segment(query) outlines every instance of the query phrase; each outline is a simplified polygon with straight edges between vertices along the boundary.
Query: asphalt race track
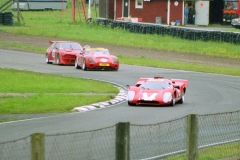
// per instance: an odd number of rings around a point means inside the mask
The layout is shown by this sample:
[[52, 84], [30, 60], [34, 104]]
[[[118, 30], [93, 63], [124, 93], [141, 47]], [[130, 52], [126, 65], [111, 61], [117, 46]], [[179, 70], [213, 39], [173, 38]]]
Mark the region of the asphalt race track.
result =
[[240, 99], [239, 101], [240, 77], [184, 71], [157, 68], [134, 66], [120, 64], [119, 71], [115, 72], [107, 71], [86, 71], [74, 69], [74, 66], [60, 66], [45, 63], [45, 55], [13, 51], [3, 50], [0, 49], [0, 68], [13, 68], [21, 70], [27, 70], [46, 73], [95, 79], [104, 80], [116, 83], [125, 87], [127, 84], [134, 85], [138, 78], [143, 77], [163, 76], [166, 78], [170, 78], [185, 79], [189, 80], [189, 85], [186, 92], [184, 104], [177, 104], [173, 107], [147, 107], [143, 106], [139, 107], [129, 107], [126, 102], [104, 109], [98, 109], [91, 111], [79, 113], [62, 114], [60, 115], [10, 122], [0, 123], [0, 133], [1, 137], [0, 142], [4, 142], [17, 139], [28, 136], [33, 133], [38, 132], [42, 132], [47, 134], [64, 133], [69, 133], [79, 131], [86, 131], [111, 126], [119, 122], [129, 122], [132, 124], [153, 124], [167, 121], [182, 117], [191, 114], [206, 114], [227, 112], [239, 110]]

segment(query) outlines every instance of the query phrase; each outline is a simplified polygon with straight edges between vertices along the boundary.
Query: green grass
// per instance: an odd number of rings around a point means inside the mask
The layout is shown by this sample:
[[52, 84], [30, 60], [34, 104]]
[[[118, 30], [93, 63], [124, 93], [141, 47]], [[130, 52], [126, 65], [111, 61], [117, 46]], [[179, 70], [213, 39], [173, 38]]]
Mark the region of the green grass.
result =
[[45, 113], [64, 113], [69, 112], [75, 107], [86, 105], [94, 103], [101, 101], [105, 101], [114, 98], [116, 94], [120, 91], [111, 84], [104, 82], [97, 81], [88, 79], [88, 80], [80, 78], [60, 76], [58, 75], [46, 74], [27, 71], [21, 71], [13, 69], [0, 69], [0, 86], [0, 114], [16, 114]]
[[120, 62], [123, 62], [127, 64], [144, 66], [148, 66], [160, 68], [179, 69], [189, 71], [194, 71], [210, 73], [226, 74], [231, 75], [239, 76], [240, 74], [240, 68], [231, 68], [215, 66], [201, 65], [201, 64], [182, 62], [178, 62], [159, 60], [142, 57], [137, 58], [121, 56], [118, 56]]
[[[200, 149], [198, 153], [199, 157], [198, 156], [198, 160], [232, 160], [237, 159], [240, 153], [239, 146], [240, 148], [240, 142], [234, 142], [232, 143], [224, 144], [216, 146], [210, 147], [211, 148]], [[165, 160], [186, 160], [186, 154], [178, 154], [180, 155], [171, 156], [164, 159]]]
[[[45, 36], [53, 38], [58, 38], [75, 40], [81, 42], [95, 42], [105, 44], [111, 44], [121, 46], [129, 46], [139, 48], [143, 48], [166, 51], [166, 55], [170, 51], [190, 54], [194, 54], [210, 56], [226, 58], [240, 59], [239, 45], [222, 42], [215, 42], [211, 41], [205, 42], [200, 40], [196, 41], [187, 40], [173, 37], [154, 34], [136, 34], [122, 29], [106, 27], [94, 23], [86, 24], [82, 12], [80, 15], [76, 14], [76, 20], [74, 24], [72, 24], [71, 12], [49, 11], [22, 11], [21, 13], [24, 18], [24, 25], [22, 21], [13, 26], [1, 26], [0, 31], [8, 32], [17, 34], [41, 36]], [[233, 75], [240, 76], [240, 68], [233, 68], [210, 66], [212, 65], [191, 64], [178, 62], [164, 61], [151, 59], [143, 57], [135, 59], [131, 57], [125, 57], [119, 54], [117, 54], [120, 59], [122, 64], [149, 65], [156, 67], [168, 68], [204, 72]], [[4, 42], [0, 42], [0, 46], [9, 46], [19, 48], [22, 50], [27, 50], [38, 53], [45, 53], [46, 48], [40, 48], [29, 46], [25, 44], [13, 44]], [[233, 32], [239, 32], [239, 30], [233, 28]], [[13, 12], [15, 16], [16, 18], [16, 12]]]
[[36, 95], [28, 96], [27, 97], [23, 96], [0, 96], [0, 105], [2, 106], [0, 110], [2, 115], [3, 114], [27, 114], [48, 113], [69, 113], [75, 107], [77, 107], [90, 104], [95, 103], [102, 101], [106, 101], [110, 99], [114, 98], [114, 95], [80, 95], [58, 94], [36, 93]]
[[[112, 44], [122, 46], [128, 46], [140, 48], [144, 48], [167, 51], [173, 51], [191, 54], [195, 54], [228, 58], [233, 58], [240, 59], [240, 55], [239, 46], [234, 44], [219, 42], [209, 42], [185, 40], [168, 36], [135, 34], [124, 30], [100, 26], [93, 23], [87, 25], [82, 18], [76, 16], [76, 22], [72, 25], [71, 18], [71, 13], [63, 12], [62, 14], [58, 11], [37, 11], [33, 12], [29, 11], [21, 12], [24, 20], [14, 26], [0, 26], [0, 31], [26, 35], [33, 35], [76, 40], [78, 41], [95, 42], [106, 44]], [[96, 96], [72, 95], [66, 95], [65, 92], [89, 92], [89, 87], [84, 88], [85, 85], [78, 85], [81, 83], [90, 83], [88, 85], [99, 83], [94, 81], [88, 81], [81, 79], [69, 77], [64, 77], [53, 75], [41, 74], [23, 71], [7, 70], [0, 69], [0, 74], [5, 74], [11, 72], [7, 77], [0, 75], [0, 77], [4, 77], [0, 82], [1, 85], [0, 92], [9, 93], [17, 92], [20, 93], [37, 93], [31, 96], [0, 96], [0, 113], [50, 113], [69, 112], [75, 106], [91, 103], [106, 99], [112, 98], [112, 96], [100, 95]], [[229, 68], [179, 62], [156, 60], [143, 57], [135, 58], [118, 55], [121, 63], [156, 67], [177, 69], [224, 74], [240, 76], [240, 68]], [[220, 159], [228, 156], [229, 147], [233, 150], [239, 148], [239, 143], [233, 144], [223, 145], [204, 150], [199, 152], [199, 160], [205, 160]], [[38, 53], [45, 53], [46, 48], [39, 48], [21, 44], [0, 42], [1, 46], [13, 46], [20, 49]], [[109, 84], [104, 84], [104, 88], [109, 88], [104, 92], [116, 93], [116, 89]], [[167, 158], [169, 160], [182, 159], [186, 159], [186, 155], [179, 155]], [[239, 151], [232, 151], [231, 157], [239, 154]], [[60, 78], [64, 83], [56, 84]], [[66, 84], [72, 85], [66, 88]], [[16, 11], [14, 13], [16, 22]], [[239, 30], [232, 30], [235, 32], [239, 32]], [[25, 84], [31, 85], [27, 88]], [[95, 87], [94, 92], [98, 92]], [[39, 83], [34, 83], [36, 81]]]

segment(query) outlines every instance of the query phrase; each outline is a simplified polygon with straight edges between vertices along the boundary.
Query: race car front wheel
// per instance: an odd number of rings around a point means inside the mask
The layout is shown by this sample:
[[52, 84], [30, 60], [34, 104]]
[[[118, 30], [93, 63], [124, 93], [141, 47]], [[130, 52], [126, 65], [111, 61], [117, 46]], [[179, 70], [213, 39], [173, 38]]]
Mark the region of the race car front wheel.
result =
[[175, 100], [176, 99], [172, 98], [172, 102], [171, 102], [170, 106], [174, 106], [175, 104]]
[[81, 67], [78, 65], [78, 60], [76, 56], [75, 64], [75, 68], [78, 69]]
[[60, 55], [58, 53], [57, 58], [57, 65], [60, 65], [61, 63], [60, 59]]
[[85, 71], [87, 70], [86, 61], [84, 58], [82, 69]]
[[46, 58], [46, 62], [47, 64], [51, 64], [52, 62], [49, 61], [48, 54], [46, 52], [45, 60]]
[[130, 103], [128, 100], [128, 105], [131, 106], [136, 106], [136, 104]]

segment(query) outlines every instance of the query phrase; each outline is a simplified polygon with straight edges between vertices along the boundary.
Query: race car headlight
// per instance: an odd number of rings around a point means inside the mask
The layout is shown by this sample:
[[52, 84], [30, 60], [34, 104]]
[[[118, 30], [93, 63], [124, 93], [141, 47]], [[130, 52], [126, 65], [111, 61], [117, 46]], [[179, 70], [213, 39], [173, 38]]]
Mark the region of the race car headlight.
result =
[[135, 95], [135, 92], [133, 91], [128, 91], [127, 94], [126, 100], [131, 101], [132, 101]]
[[167, 103], [172, 100], [172, 94], [170, 92], [166, 92], [165, 94], [164, 92], [163, 98], [163, 102], [166, 103]]
[[117, 64], [119, 62], [118, 58], [113, 58], [113, 64]]
[[96, 63], [94, 59], [91, 57], [89, 57], [88, 60], [91, 64], [95, 64]]

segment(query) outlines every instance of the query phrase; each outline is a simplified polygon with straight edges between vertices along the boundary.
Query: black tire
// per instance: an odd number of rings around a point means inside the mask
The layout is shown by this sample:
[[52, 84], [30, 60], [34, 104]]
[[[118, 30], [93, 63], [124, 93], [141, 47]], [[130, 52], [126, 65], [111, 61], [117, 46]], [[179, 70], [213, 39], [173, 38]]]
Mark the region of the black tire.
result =
[[170, 106], [174, 106], [176, 102], [174, 98], [173, 96], [172, 101], [170, 105]]
[[82, 69], [85, 71], [88, 69], [86, 65], [86, 60], [84, 58]]
[[131, 106], [136, 106], [136, 104], [130, 103], [128, 100], [128, 105]]
[[80, 69], [80, 66], [78, 64], [77, 56], [75, 62], [75, 67], [76, 69]]
[[184, 95], [182, 95], [181, 99], [179, 101], [180, 104], [183, 104], [184, 100]]
[[51, 64], [53, 63], [49, 61], [48, 54], [46, 53], [45, 59], [47, 64]]

